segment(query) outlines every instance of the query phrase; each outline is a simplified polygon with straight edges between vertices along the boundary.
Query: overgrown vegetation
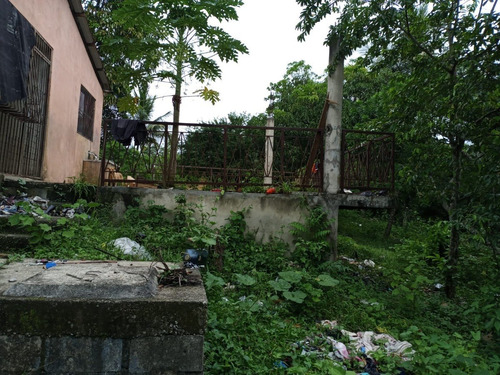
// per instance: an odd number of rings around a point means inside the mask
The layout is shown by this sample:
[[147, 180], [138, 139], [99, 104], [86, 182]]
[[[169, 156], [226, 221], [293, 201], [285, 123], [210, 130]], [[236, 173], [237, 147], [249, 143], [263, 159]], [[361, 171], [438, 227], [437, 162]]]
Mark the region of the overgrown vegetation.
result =
[[[322, 261], [327, 256], [325, 216], [321, 209], [312, 209], [302, 224], [296, 223], [290, 228], [296, 236], [297, 245], [293, 251], [279, 237], [266, 244], [258, 243], [246, 229], [245, 216], [251, 208], [232, 213], [223, 228], [215, 229], [212, 220], [217, 211], [206, 212], [199, 206], [187, 203], [184, 195], [177, 196], [177, 208], [171, 212], [155, 204], [129, 207], [123, 220], [115, 223], [108, 216], [108, 209], [81, 201], [77, 203], [80, 214], [73, 220], [61, 220], [51, 224], [34, 220], [28, 215], [11, 217], [11, 224], [23, 227], [33, 235], [32, 248], [25, 254], [18, 254], [10, 260], [21, 259], [23, 255], [41, 258], [75, 258], [98, 259], [124, 256], [108, 245], [112, 239], [124, 236], [139, 240], [158, 260], [180, 261], [182, 252], [188, 248], [209, 249], [209, 262], [202, 272], [209, 300], [208, 323], [205, 339], [205, 373], [210, 374], [269, 374], [276, 373], [303, 374], [350, 374], [363, 371], [362, 363], [345, 360], [342, 367], [318, 353], [301, 354], [300, 343], [307, 338], [314, 343], [321, 341], [326, 329], [317, 323], [321, 320], [337, 320], [340, 327], [350, 331], [372, 331], [389, 334], [411, 343], [415, 352], [410, 362], [378, 351], [373, 354], [379, 371], [386, 374], [451, 374], [496, 374], [500, 369], [499, 345], [500, 327], [500, 288], [497, 282], [499, 274], [486, 247], [465, 236], [459, 270], [457, 296], [453, 299], [446, 298], [442, 287], [444, 262], [440, 254], [439, 241], [445, 241], [450, 229], [447, 225], [411, 217], [394, 225], [390, 238], [384, 238], [387, 215], [373, 212], [341, 211], [339, 221], [339, 252], [343, 257], [337, 262]], [[339, 334], [339, 339], [345, 343], [352, 354], [357, 354], [346, 337]]]

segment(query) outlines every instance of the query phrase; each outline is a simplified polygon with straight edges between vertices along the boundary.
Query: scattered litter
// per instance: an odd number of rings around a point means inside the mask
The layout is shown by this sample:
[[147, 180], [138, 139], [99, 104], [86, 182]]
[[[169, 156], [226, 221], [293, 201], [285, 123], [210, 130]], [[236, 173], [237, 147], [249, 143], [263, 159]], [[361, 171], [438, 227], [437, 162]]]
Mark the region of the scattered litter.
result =
[[13, 279], [9, 279], [8, 282], [11, 283], [17, 282], [17, 279], [15, 278], [11, 278]]
[[380, 375], [376, 362], [369, 354], [379, 350], [384, 350], [387, 356], [399, 357], [402, 361], [406, 361], [410, 360], [414, 353], [409, 342], [405, 341], [399, 341], [387, 334], [377, 334], [371, 331], [361, 332], [352, 332], [341, 329], [338, 325], [337, 321], [323, 320], [320, 325], [327, 328], [327, 331], [297, 342], [291, 345], [302, 355], [307, 356], [314, 355], [319, 359], [330, 359], [346, 370], [354, 371], [361, 375]]
[[30, 202], [34, 205], [36, 205], [45, 210], [48, 208], [48, 203], [49, 201], [38, 196], [36, 196], [32, 198], [31, 197]]
[[[18, 213], [25, 214], [26, 212], [19, 204], [23, 202], [27, 202], [32, 210], [36, 208], [42, 209], [45, 214], [52, 216], [73, 218], [78, 213], [83, 213], [84, 211], [83, 206], [76, 209], [58, 207], [55, 205], [50, 204], [49, 200], [39, 196], [29, 197], [25, 194], [21, 194], [20, 196], [13, 196], [5, 197], [7, 196], [0, 197], [0, 215], [13, 215]], [[31, 215], [37, 217], [41, 216], [31, 211]]]
[[335, 341], [337, 340], [331, 339], [329, 340], [331, 341], [333, 348], [337, 349], [334, 352], [334, 353], [338, 358], [343, 359], [348, 359], [351, 357], [350, 356], [344, 343], [340, 342]]
[[361, 263], [364, 265], [368, 267], [375, 267], [375, 262], [371, 260], [365, 260]]
[[110, 242], [110, 245], [121, 250], [124, 255], [128, 255], [135, 256], [141, 259], [146, 260], [152, 260], [151, 256], [143, 246], [127, 237], [122, 237]]
[[65, 216], [71, 219], [72, 218], [74, 218], [75, 212], [75, 210], [73, 209], [63, 209], [63, 211], [62, 211], [64, 215]]
[[280, 368], [287, 369], [288, 367], [288, 365], [283, 361], [278, 361], [274, 362], [274, 364], [275, 369], [276, 368]]
[[372, 260], [370, 260], [366, 259], [361, 262], [359, 262], [352, 258], [344, 257], [346, 256], [342, 256], [339, 258], [349, 262], [349, 264], [358, 265], [358, 268], [362, 269], [365, 267], [371, 267], [371, 268], [375, 267], [375, 262]]
[[[388, 354], [394, 354], [400, 356], [404, 360], [408, 360], [414, 351], [406, 350], [411, 348], [412, 346], [408, 341], [399, 341], [387, 334], [376, 334], [372, 331], [359, 332], [355, 333], [344, 330], [341, 330], [342, 335], [349, 337], [351, 344], [354, 344], [355, 348], [360, 351], [364, 347], [364, 352], [367, 353], [378, 350], [380, 346], [373, 343], [373, 341], [378, 342], [383, 342], [385, 349]], [[330, 328], [335, 328], [335, 322], [327, 321], [322, 321], [321, 324]], [[409, 356], [405, 358], [404, 354]]]
[[192, 249], [187, 249], [183, 254], [183, 258], [185, 267], [190, 268], [195, 268], [202, 267], [206, 264], [208, 256], [208, 251], [204, 249], [200, 250]]
[[57, 266], [57, 263], [55, 262], [48, 262], [44, 265], [44, 269], [48, 269], [47, 270], [49, 269]]
[[16, 205], [12, 206], [2, 205], [0, 208], [1, 214], [6, 215], [10, 215], [18, 213], [18, 209]]

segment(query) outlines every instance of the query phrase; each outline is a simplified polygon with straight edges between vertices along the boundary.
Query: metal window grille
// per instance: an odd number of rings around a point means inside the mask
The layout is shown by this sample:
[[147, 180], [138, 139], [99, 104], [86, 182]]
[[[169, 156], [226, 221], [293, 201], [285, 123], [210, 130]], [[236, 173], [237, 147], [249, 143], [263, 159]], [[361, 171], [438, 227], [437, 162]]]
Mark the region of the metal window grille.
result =
[[93, 139], [93, 132], [95, 105], [95, 100], [89, 92], [82, 86], [80, 95], [79, 112], [77, 132], [86, 138], [92, 141]]

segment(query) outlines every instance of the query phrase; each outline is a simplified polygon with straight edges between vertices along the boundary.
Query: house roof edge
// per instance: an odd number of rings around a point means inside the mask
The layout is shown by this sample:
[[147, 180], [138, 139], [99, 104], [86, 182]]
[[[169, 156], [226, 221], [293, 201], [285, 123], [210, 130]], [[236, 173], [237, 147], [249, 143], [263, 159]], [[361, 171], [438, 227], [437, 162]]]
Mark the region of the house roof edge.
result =
[[88, 55], [101, 86], [104, 92], [111, 92], [110, 83], [106, 75], [101, 58], [96, 47], [95, 40], [90, 28], [82, 5], [81, 0], [68, 0], [69, 5], [74, 19], [77, 26]]

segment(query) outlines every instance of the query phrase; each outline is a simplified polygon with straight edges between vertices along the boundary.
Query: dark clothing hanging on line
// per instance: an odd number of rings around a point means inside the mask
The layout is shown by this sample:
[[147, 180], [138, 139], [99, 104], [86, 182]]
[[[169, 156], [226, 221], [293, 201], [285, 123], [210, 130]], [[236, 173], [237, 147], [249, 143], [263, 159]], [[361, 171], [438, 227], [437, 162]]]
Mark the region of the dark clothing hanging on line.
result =
[[17, 10], [8, 0], [0, 0], [0, 107], [10, 107], [9, 103], [24, 99], [27, 97], [27, 87], [30, 64], [31, 53], [36, 41], [35, 32], [30, 23]]
[[120, 120], [112, 120], [111, 129], [111, 133], [114, 139], [119, 142], [127, 146], [129, 146], [133, 137], [134, 140], [134, 145], [138, 146], [143, 143], [144, 143], [147, 137], [147, 130], [146, 125], [138, 120], [118, 119]]

